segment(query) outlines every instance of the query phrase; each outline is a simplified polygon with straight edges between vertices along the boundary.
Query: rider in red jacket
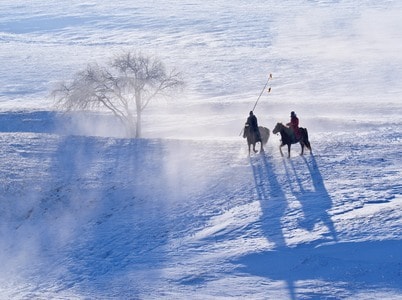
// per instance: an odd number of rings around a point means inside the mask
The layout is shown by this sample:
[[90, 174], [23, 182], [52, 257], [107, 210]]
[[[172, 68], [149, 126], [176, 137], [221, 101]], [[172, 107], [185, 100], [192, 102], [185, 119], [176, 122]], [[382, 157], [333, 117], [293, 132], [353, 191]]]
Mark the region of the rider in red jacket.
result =
[[286, 124], [288, 127], [292, 129], [295, 137], [295, 140], [299, 140], [301, 136], [300, 135], [299, 124], [299, 120], [297, 117], [295, 112], [293, 111], [292, 111], [290, 116], [291, 118], [290, 122]]

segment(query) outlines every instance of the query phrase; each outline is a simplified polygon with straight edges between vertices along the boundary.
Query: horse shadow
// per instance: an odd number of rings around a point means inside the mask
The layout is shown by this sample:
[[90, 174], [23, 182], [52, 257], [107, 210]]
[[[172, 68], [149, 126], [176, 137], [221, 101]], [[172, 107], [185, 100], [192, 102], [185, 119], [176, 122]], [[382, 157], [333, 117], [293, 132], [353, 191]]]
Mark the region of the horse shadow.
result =
[[[320, 172], [314, 155], [310, 155], [308, 160], [305, 156], [302, 156], [303, 161], [307, 167], [307, 173], [302, 164], [296, 166], [295, 160], [283, 160], [283, 164], [286, 171], [286, 177], [291, 193], [296, 200], [300, 203], [304, 218], [299, 221], [299, 226], [309, 232], [313, 232], [317, 224], [323, 224], [327, 231], [323, 239], [329, 241], [337, 241], [338, 239], [336, 230], [332, 221], [328, 213], [332, 206], [332, 200], [325, 186], [324, 181]], [[322, 240], [322, 239], [318, 239], [311, 243], [319, 244]]]
[[[261, 217], [261, 224], [262, 230], [269, 243], [273, 245], [273, 250], [260, 253], [255, 253], [246, 255], [237, 259], [235, 263], [241, 265], [240, 270], [253, 275], [268, 277], [271, 279], [281, 280], [285, 281], [291, 299], [296, 299], [296, 281], [306, 276], [302, 272], [299, 277], [292, 272], [292, 264], [297, 265], [301, 255], [303, 255], [304, 251], [314, 249], [313, 243], [296, 247], [292, 247], [288, 246], [285, 236], [283, 219], [289, 208], [288, 202], [289, 188], [292, 195], [302, 204], [303, 210], [303, 214], [306, 218], [299, 226], [309, 229], [313, 229], [316, 222], [323, 222], [327, 226], [333, 241], [337, 241], [337, 234], [329, 215], [324, 211], [330, 208], [331, 204], [331, 199], [326, 189], [321, 175], [313, 155], [310, 163], [304, 158], [306, 164], [313, 190], [308, 190], [304, 186], [302, 179], [297, 174], [296, 166], [290, 160], [290, 166], [284, 160], [285, 170], [276, 171], [272, 158], [267, 153], [258, 157], [250, 158], [255, 184], [257, 194], [263, 213]], [[317, 208], [308, 202], [315, 199], [326, 204]], [[295, 182], [297, 187], [289, 185], [289, 181]]]
[[309, 159], [303, 158], [306, 168], [300, 163], [296, 166], [293, 160], [283, 160], [284, 171], [276, 171], [272, 158], [266, 154], [255, 158], [250, 158], [255, 184], [257, 194], [263, 211], [263, 215], [261, 219], [263, 232], [269, 241], [274, 243], [276, 248], [287, 247], [284, 236], [283, 230], [282, 219], [285, 215], [288, 209], [288, 205], [289, 201], [295, 201], [299, 203], [301, 212], [299, 215], [304, 217], [298, 219], [298, 227], [312, 233], [317, 225], [324, 225], [320, 227], [326, 228], [326, 232], [324, 236], [309, 243], [318, 244], [321, 242], [336, 242], [338, 239], [336, 230], [327, 210], [332, 208], [332, 200], [325, 186], [324, 181], [318, 167], [315, 157], [312, 154]]
[[[258, 277], [255, 281], [263, 282], [267, 285], [266, 290], [266, 299], [277, 298], [279, 294], [281, 299], [322, 299], [357, 298], [361, 292], [370, 293], [383, 290], [388, 291], [393, 295], [400, 295], [402, 290], [402, 284], [400, 280], [401, 270], [400, 262], [402, 258], [402, 240], [383, 240], [379, 241], [345, 242], [322, 245], [318, 247], [312, 247], [308, 245], [301, 245], [291, 248], [286, 248], [275, 251], [268, 251], [249, 254], [239, 258], [235, 262], [238, 266], [239, 271]], [[284, 282], [286, 291], [278, 291], [278, 283], [272, 284], [272, 281]], [[270, 291], [274, 296], [270, 298]], [[373, 294], [373, 298], [379, 298]]]
[[286, 244], [282, 230], [281, 219], [286, 210], [287, 206], [286, 197], [281, 185], [274, 171], [274, 167], [272, 163], [272, 160], [267, 158], [267, 154], [263, 154], [258, 157], [254, 157], [250, 158], [255, 184], [256, 190], [260, 203], [263, 214], [261, 218], [263, 232], [267, 239], [271, 242], [275, 244], [275, 248], [281, 248], [286, 247]]
[[[334, 289], [343, 295], [352, 297], [362, 292], [383, 288], [397, 294], [402, 291], [401, 272], [402, 250], [402, 241], [396, 240], [345, 242], [339, 241], [338, 234], [328, 212], [332, 205], [332, 200], [327, 190], [316, 159], [313, 155], [296, 160], [284, 160], [282, 169], [267, 153], [261, 156], [250, 158], [255, 184], [256, 191], [262, 208], [261, 224], [262, 230], [270, 245], [268, 250], [247, 254], [232, 260], [240, 272], [258, 277], [261, 282], [265, 280], [268, 287], [271, 283], [273, 289], [277, 288], [275, 281], [284, 283], [286, 291], [280, 291], [282, 298], [296, 299], [301, 298], [315, 299], [334, 298]], [[301, 211], [296, 216], [303, 215], [303, 219], [299, 221], [296, 229], [305, 230], [313, 239], [289, 243], [285, 231], [289, 230], [282, 220], [289, 212], [289, 205], [291, 201], [300, 203]], [[277, 297], [278, 291], [273, 290], [273, 298]], [[267, 299], [271, 289], [267, 290]], [[315, 231], [316, 227], [322, 229]]]

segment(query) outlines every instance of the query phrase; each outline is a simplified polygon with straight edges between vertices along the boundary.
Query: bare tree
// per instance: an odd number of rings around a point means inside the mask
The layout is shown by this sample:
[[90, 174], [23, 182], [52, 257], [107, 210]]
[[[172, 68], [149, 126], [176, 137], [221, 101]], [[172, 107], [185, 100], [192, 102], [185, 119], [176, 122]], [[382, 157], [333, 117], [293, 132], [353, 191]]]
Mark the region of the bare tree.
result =
[[77, 110], [93, 110], [105, 108], [111, 111], [125, 126], [129, 136], [141, 137], [141, 121], [142, 113], [151, 100], [159, 96], [170, 96], [169, 92], [175, 91], [179, 88], [183, 87], [184, 83], [181, 78], [181, 74], [173, 69], [168, 72], [163, 64], [159, 59], [133, 52], [127, 52], [114, 58], [108, 67], [101, 67], [96, 64], [88, 65], [86, 69], [77, 73], [72, 81], [60, 83], [58, 87], [53, 90], [52, 94], [56, 100], [56, 105], [61, 108], [68, 111]]

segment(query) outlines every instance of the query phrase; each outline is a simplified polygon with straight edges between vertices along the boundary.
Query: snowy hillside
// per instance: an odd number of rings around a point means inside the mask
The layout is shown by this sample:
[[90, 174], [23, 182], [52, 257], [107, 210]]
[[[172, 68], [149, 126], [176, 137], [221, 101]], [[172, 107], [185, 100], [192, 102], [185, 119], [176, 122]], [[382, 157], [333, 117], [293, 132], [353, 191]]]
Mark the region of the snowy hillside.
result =
[[[332, 134], [332, 142], [317, 137], [313, 139], [314, 154], [301, 157], [293, 150], [291, 159], [283, 159], [277, 150], [278, 136], [272, 136], [265, 155], [247, 156], [246, 146], [241, 139], [201, 140], [125, 139], [59, 135], [46, 132], [9, 131], [1, 134], [2, 193], [1, 198], [2, 271], [1, 282], [3, 296], [13, 298], [87, 298], [189, 298], [241, 297], [252, 294], [252, 298], [372, 298], [395, 298], [401, 295], [402, 244], [400, 240], [402, 207], [400, 176], [401, 137], [395, 125], [386, 124], [359, 134], [349, 132]], [[13, 121], [16, 125], [19, 118], [29, 121], [29, 116], [15, 113]], [[47, 122], [48, 113], [36, 116]]]
[[[0, 106], [0, 264], [0, 299], [382, 299], [402, 299], [402, 119], [401, 115], [402, 43], [401, 4], [395, 1], [250, 1], [215, 2], [177, 1], [118, 1], [110, 5], [101, 2], [15, 1], [1, 3], [0, 22]], [[139, 48], [161, 56], [164, 61], [183, 70], [188, 82], [187, 92], [170, 103], [157, 101], [144, 113], [144, 139], [126, 139], [118, 124], [108, 115], [86, 114], [62, 115], [52, 110], [48, 93], [55, 81], [68, 79], [90, 61], [102, 61], [127, 48]], [[272, 130], [277, 121], [287, 122], [292, 109], [298, 113], [302, 126], [308, 128], [313, 151], [299, 157], [300, 145], [292, 145], [291, 158], [281, 158], [279, 151], [279, 136], [271, 134], [265, 153], [248, 156], [246, 143], [239, 133], [270, 72], [273, 76], [271, 94], [264, 93], [255, 111], [260, 124]]]

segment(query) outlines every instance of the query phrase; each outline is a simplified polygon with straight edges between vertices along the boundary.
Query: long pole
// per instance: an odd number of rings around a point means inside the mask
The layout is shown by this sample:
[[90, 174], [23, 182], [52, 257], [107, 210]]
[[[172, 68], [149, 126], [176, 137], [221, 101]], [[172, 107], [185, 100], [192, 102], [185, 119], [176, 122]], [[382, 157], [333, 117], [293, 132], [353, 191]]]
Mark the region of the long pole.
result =
[[[254, 111], [256, 107], [261, 96], [265, 90], [269, 82], [272, 78], [272, 73], [271, 73], [268, 78], [268, 79], [256, 101], [256, 102], [252, 110], [253, 111]], [[271, 90], [271, 87], [269, 87], [268, 92], [268, 94]]]
[[[259, 100], [266, 88], [269, 82], [272, 78], [272, 73], [270, 73], [268, 79], [263, 88], [260, 94], [257, 99], [255, 104], [252, 110], [254, 112], [255, 109], [257, 105]], [[239, 136], [242, 135], [244, 128], [243, 128], [240, 133]], [[271, 89], [271, 87], [268, 88], [268, 93], [270, 93]]]

